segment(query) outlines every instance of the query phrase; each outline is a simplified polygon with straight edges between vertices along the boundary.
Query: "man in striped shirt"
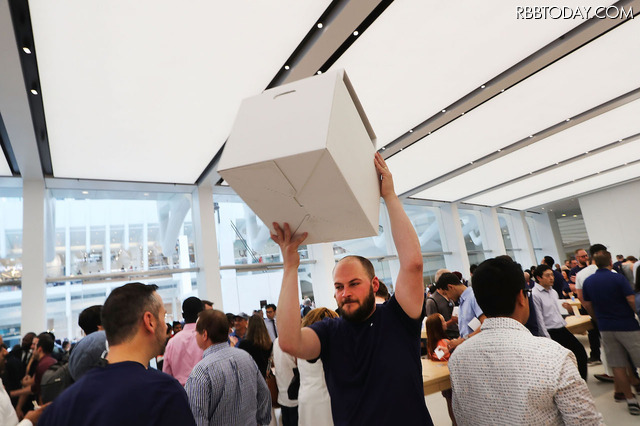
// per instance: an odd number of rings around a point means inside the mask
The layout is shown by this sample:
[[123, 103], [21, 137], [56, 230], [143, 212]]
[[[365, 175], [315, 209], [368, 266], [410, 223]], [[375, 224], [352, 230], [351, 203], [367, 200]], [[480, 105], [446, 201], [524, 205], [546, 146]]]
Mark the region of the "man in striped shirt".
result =
[[204, 350], [203, 359], [195, 366], [188, 379], [185, 386], [192, 412], [198, 426], [211, 425], [243, 426], [251, 424], [268, 425], [271, 420], [271, 399], [268, 387], [251, 356], [245, 351], [230, 347], [227, 341], [229, 326], [226, 314], [217, 310], [205, 310], [200, 313], [196, 326], [196, 342]]

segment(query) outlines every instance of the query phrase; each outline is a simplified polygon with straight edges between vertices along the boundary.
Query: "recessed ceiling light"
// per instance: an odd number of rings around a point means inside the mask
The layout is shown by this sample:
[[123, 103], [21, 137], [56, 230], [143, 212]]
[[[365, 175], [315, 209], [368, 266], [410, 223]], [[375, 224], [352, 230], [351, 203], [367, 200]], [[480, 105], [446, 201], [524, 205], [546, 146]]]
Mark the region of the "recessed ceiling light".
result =
[[380, 148], [384, 151], [386, 148], [387, 147], [384, 147]]
[[542, 207], [541, 209], [544, 210], [546, 208]]
[[586, 151], [585, 154], [589, 154], [589, 151]]
[[622, 142], [623, 140], [624, 139], [619, 139], [618, 142]]
[[320, 70], [318, 70], [316, 74], [318, 75], [322, 74], [322, 71]]
[[81, 191], [83, 192], [81, 193], [86, 195], [90, 193], [87, 191]]
[[319, 28], [323, 28], [323, 24], [322, 23], [318, 23], [317, 26]]
[[358, 36], [359, 34], [359, 32], [358, 31], [354, 31], [353, 34], [354, 36]]
[[533, 135], [529, 135], [529, 138], [533, 138]]
[[574, 214], [573, 217], [576, 218], [578, 216]]
[[473, 161], [471, 161], [470, 163], [472, 166], [473, 162]]
[[290, 66], [289, 65], [285, 65], [284, 68], [285, 70], [289, 70], [290, 68]]
[[484, 85], [482, 85], [481, 88], [483, 89], [487, 86]]
[[34, 88], [29, 91], [34, 95], [38, 95], [38, 93], [37, 89]]
[[428, 132], [428, 135], [432, 134], [430, 133], [432, 132]]
[[568, 118], [564, 121], [569, 122], [570, 120], [570, 118]]
[[445, 113], [446, 113], [446, 109], [444, 109], [440, 112]]
[[503, 89], [502, 88], [501, 93], [505, 91], [505, 89]]
[[562, 217], [566, 217], [567, 215], [563, 213], [562, 216]]
[[413, 129], [411, 129], [410, 128], [409, 133], [413, 133]]
[[462, 116], [466, 113], [464, 112], [462, 112], [461, 115]]
[[25, 53], [27, 54], [31, 54], [32, 52], [29, 48], [25, 46], [25, 47], [22, 48]]

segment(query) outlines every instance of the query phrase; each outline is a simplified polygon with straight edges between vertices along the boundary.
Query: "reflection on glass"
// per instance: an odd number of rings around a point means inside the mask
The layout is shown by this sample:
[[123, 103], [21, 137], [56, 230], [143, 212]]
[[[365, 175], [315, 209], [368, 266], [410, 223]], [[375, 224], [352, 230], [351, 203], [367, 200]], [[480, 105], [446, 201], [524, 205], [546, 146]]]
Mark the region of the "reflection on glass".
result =
[[[282, 261], [278, 245], [272, 241], [270, 237], [271, 231], [249, 207], [237, 196], [224, 196], [214, 202], [214, 206], [216, 213], [216, 221], [218, 242], [221, 265], [236, 265], [266, 263], [277, 263]], [[302, 245], [299, 249], [301, 259], [308, 259], [308, 253], [306, 245]]]
[[[142, 194], [110, 191], [92, 191], [90, 198], [78, 191], [52, 190], [50, 196], [54, 199], [53, 220], [55, 228], [55, 242], [46, 241], [55, 247], [55, 256], [47, 262], [47, 276], [52, 277], [163, 269], [187, 268], [195, 266], [194, 243], [191, 219], [191, 194], [155, 193]], [[188, 253], [187, 262], [181, 261], [180, 252]]]
[[3, 337], [5, 343], [10, 347], [20, 341], [21, 304], [22, 252], [23, 218], [23, 204], [21, 188], [0, 188], [0, 333]]
[[501, 234], [504, 242], [505, 248], [508, 251], [513, 251], [513, 243], [511, 239], [510, 229], [510, 224], [511, 218], [507, 215], [502, 213], [498, 213], [498, 219], [500, 227]]
[[472, 210], [464, 210], [460, 209], [459, 213], [462, 230], [463, 235], [467, 251], [473, 251], [484, 250], [483, 237], [483, 232], [480, 224], [481, 222], [480, 213]]

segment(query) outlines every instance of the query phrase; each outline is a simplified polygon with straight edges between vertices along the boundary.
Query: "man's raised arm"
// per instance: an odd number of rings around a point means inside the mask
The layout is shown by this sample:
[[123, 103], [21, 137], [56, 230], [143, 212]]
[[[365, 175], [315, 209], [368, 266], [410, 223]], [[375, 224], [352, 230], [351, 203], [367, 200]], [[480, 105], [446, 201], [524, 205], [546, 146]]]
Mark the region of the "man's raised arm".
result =
[[422, 311], [424, 299], [423, 274], [423, 263], [420, 244], [416, 232], [395, 192], [391, 173], [381, 155], [376, 152], [375, 159], [375, 166], [380, 179], [380, 193], [386, 204], [390, 220], [392, 234], [398, 255], [400, 266], [395, 288], [395, 297], [406, 314], [410, 317], [416, 319], [420, 317]]
[[278, 329], [279, 343], [282, 350], [296, 357], [307, 360], [317, 358], [320, 354], [321, 347], [319, 338], [314, 331], [309, 328], [301, 329], [300, 310], [298, 300], [298, 267], [300, 263], [300, 258], [297, 250], [307, 236], [307, 232], [293, 239], [289, 225], [285, 223], [282, 229], [275, 221], [273, 225], [275, 233], [270, 236], [280, 247], [283, 258], [284, 268], [283, 278], [278, 305]]

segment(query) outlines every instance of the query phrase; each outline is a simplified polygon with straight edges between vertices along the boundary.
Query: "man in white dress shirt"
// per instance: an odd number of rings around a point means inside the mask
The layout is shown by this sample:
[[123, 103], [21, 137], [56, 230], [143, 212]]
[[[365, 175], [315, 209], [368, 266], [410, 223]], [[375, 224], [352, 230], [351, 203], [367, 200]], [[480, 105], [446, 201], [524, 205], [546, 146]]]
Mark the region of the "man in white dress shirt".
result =
[[453, 353], [449, 361], [453, 398], [453, 408], [457, 425], [535, 424], [556, 425], [596, 425], [603, 424], [602, 416], [597, 412], [592, 396], [577, 370], [575, 355], [550, 339], [534, 336], [524, 327], [529, 315], [528, 290], [525, 286], [523, 270], [506, 255], [481, 263], [473, 275], [473, 286], [477, 301], [487, 318], [482, 325], [482, 332], [463, 343]]

